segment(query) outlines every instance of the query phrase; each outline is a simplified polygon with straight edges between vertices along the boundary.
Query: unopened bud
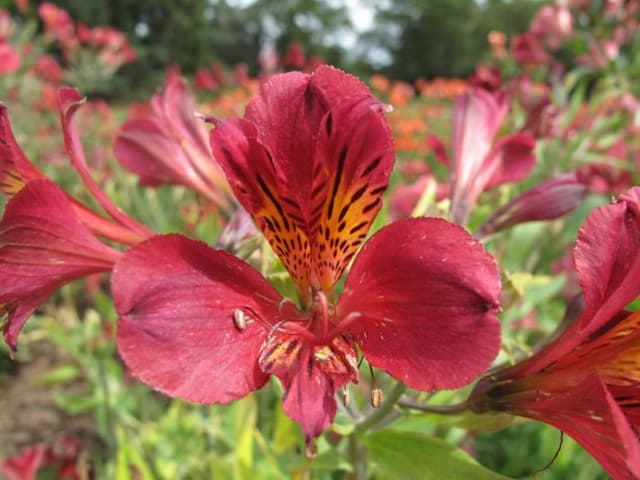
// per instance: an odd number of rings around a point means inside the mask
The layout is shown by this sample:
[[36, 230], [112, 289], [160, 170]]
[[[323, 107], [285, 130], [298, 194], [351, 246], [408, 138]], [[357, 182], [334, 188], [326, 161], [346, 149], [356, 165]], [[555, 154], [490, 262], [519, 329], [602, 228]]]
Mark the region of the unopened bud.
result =
[[371, 392], [371, 406], [375, 408], [379, 408], [381, 405], [384, 399], [384, 395], [382, 389], [378, 388], [374, 388]]

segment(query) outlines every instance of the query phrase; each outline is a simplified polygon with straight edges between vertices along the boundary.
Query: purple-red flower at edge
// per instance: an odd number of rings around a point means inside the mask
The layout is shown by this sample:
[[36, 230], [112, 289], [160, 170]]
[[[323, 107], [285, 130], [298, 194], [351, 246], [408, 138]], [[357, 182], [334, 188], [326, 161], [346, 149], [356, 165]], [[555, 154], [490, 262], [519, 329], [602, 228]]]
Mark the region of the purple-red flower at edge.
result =
[[[385, 227], [371, 237], [356, 256], [380, 207], [394, 161], [392, 138], [380, 106], [361, 81], [330, 67], [319, 67], [312, 75], [295, 72], [274, 76], [248, 105], [244, 118], [216, 121], [210, 145], [240, 203], [253, 217], [299, 289], [300, 307], [280, 295], [255, 268], [227, 253], [179, 235], [156, 236], [133, 248], [115, 265], [112, 288], [119, 317], [117, 344], [122, 358], [135, 375], [161, 392], [196, 402], [223, 403], [237, 399], [263, 386], [271, 374], [278, 377], [284, 389], [283, 407], [288, 416], [301, 423], [308, 444], [332, 423], [336, 410], [335, 391], [359, 379], [358, 356], [361, 352], [372, 366], [380, 368], [412, 387], [423, 391], [464, 386], [487, 368], [499, 349], [499, 323], [496, 316], [501, 284], [495, 261], [466, 231], [441, 219], [427, 218], [404, 220]], [[353, 259], [341, 296], [335, 301], [335, 283]]]
[[89, 209], [68, 195], [41, 173], [27, 158], [18, 145], [11, 130], [5, 107], [0, 105], [0, 191], [10, 197], [0, 222], [0, 318], [5, 341], [14, 353], [17, 347], [17, 338], [29, 316], [54, 292], [71, 281], [91, 274], [110, 271], [122, 253], [99, 240], [98, 235], [130, 246], [151, 235], [150, 231], [119, 210], [96, 185], [90, 175], [73, 116], [83, 101], [76, 89], [63, 88], [58, 92], [65, 145], [72, 164], [96, 199], [113, 219], [108, 220]]
[[614, 479], [640, 478], [640, 441], [637, 434], [640, 424], [640, 313], [625, 312], [625, 307], [640, 294], [640, 188], [636, 187], [620, 197], [616, 204], [601, 207], [591, 213], [580, 231], [574, 253], [576, 267], [581, 277], [585, 307], [575, 322], [533, 356], [513, 366], [496, 371], [479, 382], [472, 396], [472, 408], [477, 412], [503, 411], [549, 423], [570, 435], [588, 451]]

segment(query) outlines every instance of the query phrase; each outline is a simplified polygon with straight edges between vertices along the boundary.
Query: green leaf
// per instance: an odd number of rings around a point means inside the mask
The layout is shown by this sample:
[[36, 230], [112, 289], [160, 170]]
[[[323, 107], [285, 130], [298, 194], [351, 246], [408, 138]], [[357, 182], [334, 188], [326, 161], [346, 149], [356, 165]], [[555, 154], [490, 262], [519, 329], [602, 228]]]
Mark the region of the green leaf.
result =
[[368, 449], [369, 457], [385, 475], [391, 478], [397, 478], [423, 480], [458, 480], [463, 479], [486, 480], [505, 480], [509, 478], [491, 471], [474, 461], [469, 455], [441, 440], [416, 432], [389, 430], [381, 430], [366, 436], [363, 440]]
[[235, 468], [236, 478], [250, 478], [254, 467], [253, 446], [254, 431], [256, 427], [257, 411], [257, 403], [254, 395], [250, 395], [236, 402], [237, 409], [235, 414], [236, 416], [235, 441], [235, 453], [236, 461]]

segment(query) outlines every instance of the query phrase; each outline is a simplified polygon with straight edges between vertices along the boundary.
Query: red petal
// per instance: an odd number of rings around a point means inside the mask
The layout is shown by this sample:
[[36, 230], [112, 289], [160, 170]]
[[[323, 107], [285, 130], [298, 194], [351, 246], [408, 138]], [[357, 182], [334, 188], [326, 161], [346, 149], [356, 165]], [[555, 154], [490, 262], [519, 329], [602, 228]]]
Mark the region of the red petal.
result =
[[153, 235], [152, 231], [143, 226], [116, 207], [107, 196], [92, 179], [79, 136], [74, 116], [77, 111], [84, 103], [86, 99], [82, 97], [77, 89], [66, 87], [58, 89], [58, 100], [60, 108], [60, 118], [63, 131], [66, 150], [74, 167], [82, 179], [87, 188], [98, 202], [116, 222], [142, 237], [147, 238]]
[[262, 369], [265, 373], [276, 375], [280, 380], [285, 391], [282, 407], [289, 417], [301, 424], [308, 446], [315, 437], [332, 424], [336, 411], [335, 392], [351, 381], [358, 382], [359, 376], [357, 365], [357, 355], [352, 341], [344, 336], [336, 336], [329, 345], [313, 344], [297, 335], [281, 333], [276, 331], [268, 339], [262, 347], [259, 362]]
[[358, 256], [346, 280], [345, 289], [337, 304], [337, 316], [344, 317], [358, 311], [362, 316], [352, 328], [368, 361], [414, 388], [424, 390], [455, 388], [467, 384], [486, 369], [498, 352], [500, 341], [500, 325], [496, 315], [500, 294], [500, 277], [495, 261], [465, 230], [441, 219], [420, 218], [399, 221], [384, 228], [371, 237]]
[[4, 332], [5, 340], [15, 351], [17, 337], [28, 317], [46, 298], [63, 285], [73, 280], [93, 273], [109, 271], [121, 253], [101, 243], [80, 223], [66, 195], [53, 183], [44, 179], [31, 181], [9, 201], [0, 225], [0, 284], [2, 288], [0, 295], [0, 310], [9, 311], [9, 319]]
[[[197, 182], [197, 176], [189, 164], [188, 160], [177, 144], [172, 142], [167, 131], [151, 116], [132, 118], [123, 124], [114, 145], [114, 154], [122, 166], [129, 171], [140, 176], [140, 181], [142, 185], [154, 186], [166, 183], [187, 184]], [[199, 189], [200, 185], [195, 183], [194, 189]]]
[[640, 441], [620, 408], [597, 376], [593, 375], [579, 386], [563, 394], [554, 393], [546, 398], [540, 396], [535, 400], [519, 406], [520, 414], [552, 425], [567, 433], [592, 455], [614, 479], [623, 479], [640, 478]]
[[12, 131], [8, 116], [7, 108], [0, 103], [0, 191], [6, 195], [13, 195], [19, 191], [29, 180], [44, 178], [44, 176], [28, 159], [17, 143]]
[[573, 211], [581, 202], [587, 192], [587, 188], [577, 177], [576, 173], [569, 173], [551, 179], [536, 186], [512, 200], [492, 213], [478, 230], [476, 236], [483, 236], [520, 223], [543, 220], [549, 220], [561, 217]]
[[[366, 88], [352, 77], [325, 66], [310, 76], [297, 73], [276, 76], [264, 87], [261, 95], [249, 104], [245, 118], [219, 122], [211, 135], [212, 149], [243, 206], [252, 214], [305, 296], [309, 285], [327, 290], [335, 283], [364, 237], [381, 205], [381, 196], [387, 184], [394, 158], [391, 133], [380, 111]], [[343, 85], [343, 90], [339, 94], [336, 85]]]
[[465, 223], [469, 212], [479, 194], [484, 190], [493, 174], [495, 167], [486, 164], [493, 140], [508, 110], [508, 105], [506, 97], [502, 92], [493, 94], [485, 90], [473, 88], [458, 96], [455, 107], [453, 122], [453, 153], [451, 177], [451, 212], [456, 223]]
[[312, 286], [328, 291], [338, 279], [364, 239], [382, 204], [382, 194], [386, 189], [395, 159], [391, 132], [379, 108], [370, 96], [359, 96], [347, 101], [331, 110], [323, 119], [315, 160], [309, 229], [311, 233], [313, 258]]
[[580, 322], [585, 336], [600, 328], [640, 294], [640, 188], [635, 187], [626, 195], [621, 196], [616, 204], [600, 207], [591, 213], [580, 230], [574, 253], [576, 267], [580, 275], [585, 298], [586, 307]]
[[351, 97], [371, 95], [367, 87], [356, 78], [330, 66], [321, 66], [310, 75], [294, 72], [276, 75], [262, 87], [261, 94], [250, 102], [247, 106], [245, 118], [255, 126], [258, 133], [260, 143], [269, 151], [275, 165], [275, 169], [281, 182], [278, 186], [279, 194], [296, 201], [304, 219], [309, 219], [312, 184], [314, 179], [313, 160], [322, 120], [327, 112]]
[[224, 171], [237, 198], [245, 209], [251, 214], [258, 225], [302, 292], [307, 292], [309, 284], [310, 258], [310, 242], [307, 235], [307, 227], [297, 202], [284, 196], [280, 185], [284, 178], [279, 179], [275, 164], [270, 154], [258, 140], [255, 126], [243, 119], [233, 119], [219, 123], [211, 133], [211, 144], [214, 155]]
[[167, 75], [165, 87], [161, 95], [155, 95], [152, 101], [152, 108], [159, 117], [166, 119], [167, 125], [174, 133], [177, 138], [185, 140], [204, 157], [209, 157], [205, 164], [197, 164], [208, 170], [220, 171], [210, 155], [210, 148], [207, 129], [204, 123], [194, 115], [196, 107], [193, 95], [187, 88], [186, 84], [177, 73]]
[[[309, 376], [306, 368], [294, 369], [291, 375], [283, 385], [285, 389], [285, 396], [283, 400], [283, 410], [292, 420], [299, 422], [304, 433], [308, 447], [314, 438], [318, 436], [333, 423], [337, 408], [335, 396], [336, 388], [342, 387], [347, 381], [339, 386], [334, 385], [332, 378], [315, 368]], [[304, 355], [300, 359], [300, 366], [306, 365], [310, 355], [310, 349], [305, 349]]]
[[505, 183], [516, 182], [525, 178], [535, 165], [535, 157], [534, 153], [535, 143], [535, 138], [527, 134], [514, 134], [503, 138], [498, 141], [488, 156], [484, 164], [483, 170], [480, 172], [483, 177], [488, 172], [492, 172], [491, 176], [486, 178], [486, 185], [483, 190], [489, 190]]
[[431, 147], [433, 151], [435, 157], [442, 165], [446, 167], [450, 167], [450, 163], [445, 144], [437, 137], [433, 135], [429, 135], [426, 140], [427, 145]]
[[47, 449], [45, 445], [38, 443], [36, 445], [26, 448], [19, 453], [4, 460], [0, 463], [0, 470], [7, 478], [7, 480], [35, 480], [38, 471], [44, 462], [45, 454]]
[[[258, 351], [266, 336], [266, 328], [278, 321], [280, 296], [257, 271], [244, 262], [222, 251], [215, 250], [202, 243], [177, 235], [165, 235], [151, 238], [130, 250], [116, 265], [112, 279], [112, 290], [119, 318], [117, 340], [119, 352], [132, 372], [144, 382], [169, 395], [204, 403], [223, 403], [239, 398], [262, 386], [268, 377], [257, 366]], [[248, 319], [245, 328], [237, 328], [234, 318], [237, 309]]]

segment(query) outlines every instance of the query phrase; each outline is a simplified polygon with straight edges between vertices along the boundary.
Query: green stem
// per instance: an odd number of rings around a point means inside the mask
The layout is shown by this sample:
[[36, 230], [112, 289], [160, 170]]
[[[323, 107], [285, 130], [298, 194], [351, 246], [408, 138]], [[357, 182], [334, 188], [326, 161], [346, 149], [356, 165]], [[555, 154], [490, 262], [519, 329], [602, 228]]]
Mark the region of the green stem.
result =
[[367, 480], [367, 469], [366, 448], [361, 444], [356, 436], [352, 435], [349, 438], [348, 452], [353, 469], [349, 477], [350, 480]]
[[402, 382], [398, 382], [389, 394], [383, 404], [355, 427], [353, 434], [364, 433], [384, 419], [393, 409], [400, 397], [405, 391], [407, 387]]

